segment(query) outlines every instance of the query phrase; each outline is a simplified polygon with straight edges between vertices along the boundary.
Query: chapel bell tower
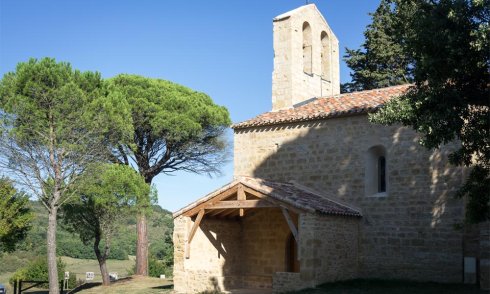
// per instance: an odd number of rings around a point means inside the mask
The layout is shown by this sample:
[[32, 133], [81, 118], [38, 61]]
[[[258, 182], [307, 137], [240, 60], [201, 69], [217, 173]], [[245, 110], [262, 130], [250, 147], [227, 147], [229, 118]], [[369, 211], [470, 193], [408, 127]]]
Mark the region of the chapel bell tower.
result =
[[273, 18], [274, 70], [272, 80], [272, 111], [290, 108], [312, 98], [334, 95], [340, 93], [339, 70], [339, 45], [337, 39], [324, 18], [314, 4], [308, 4]]

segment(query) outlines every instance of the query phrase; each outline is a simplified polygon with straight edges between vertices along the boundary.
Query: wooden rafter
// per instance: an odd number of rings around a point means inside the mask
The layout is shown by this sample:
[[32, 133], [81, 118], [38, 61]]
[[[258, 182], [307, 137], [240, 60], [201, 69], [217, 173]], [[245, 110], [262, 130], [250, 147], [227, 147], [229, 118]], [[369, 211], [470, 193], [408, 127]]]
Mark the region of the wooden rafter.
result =
[[199, 226], [204, 215], [205, 211], [204, 209], [201, 209], [198, 214], [193, 226], [188, 236], [188, 238], [186, 244], [186, 258], [190, 258], [190, 245], [193, 238]]
[[295, 240], [299, 247], [299, 240], [298, 231], [291, 217], [287, 208], [281, 207], [282, 212], [290, 229], [293, 236]]

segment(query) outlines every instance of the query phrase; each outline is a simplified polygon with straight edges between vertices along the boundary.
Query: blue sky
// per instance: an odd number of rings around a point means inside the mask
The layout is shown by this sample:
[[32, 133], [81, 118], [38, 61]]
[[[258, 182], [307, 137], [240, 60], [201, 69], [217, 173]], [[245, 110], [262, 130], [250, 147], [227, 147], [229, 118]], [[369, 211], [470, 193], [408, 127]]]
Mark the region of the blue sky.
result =
[[[106, 79], [122, 72], [170, 80], [209, 94], [217, 104], [224, 105], [229, 109], [233, 122], [239, 122], [271, 109], [271, 79], [273, 67], [272, 19], [276, 16], [305, 4], [305, 0], [260, 0], [234, 1], [202, 0], [168, 1], [90, 0], [54, 1], [0, 0], [0, 76], [15, 69], [15, 65], [30, 58], [54, 57], [59, 61], [69, 61], [75, 69], [99, 71]], [[363, 32], [370, 21], [368, 14], [376, 9], [379, 0], [321, 0], [309, 2], [317, 5], [339, 40], [342, 57], [345, 47], [358, 48], [363, 41]], [[173, 176], [160, 175], [154, 181], [158, 190], [160, 206], [173, 212], [230, 181], [233, 176], [232, 157], [223, 168], [223, 176], [211, 178], [203, 175], [177, 173]], [[348, 68], [341, 62], [341, 82], [350, 81]], [[231, 130], [227, 136], [232, 144]]]

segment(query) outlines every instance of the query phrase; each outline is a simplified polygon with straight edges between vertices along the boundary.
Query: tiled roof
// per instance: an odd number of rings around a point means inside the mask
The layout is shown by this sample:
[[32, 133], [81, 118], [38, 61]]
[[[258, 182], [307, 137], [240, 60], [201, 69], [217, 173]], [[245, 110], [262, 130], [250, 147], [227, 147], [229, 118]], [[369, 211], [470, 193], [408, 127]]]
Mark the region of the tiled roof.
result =
[[405, 85], [395, 86], [384, 88], [357, 92], [341, 94], [329, 97], [321, 98], [316, 99], [308, 103], [292, 108], [276, 111], [263, 113], [252, 119], [232, 125], [233, 130], [258, 126], [263, 126], [280, 124], [315, 120], [342, 116], [346, 116], [371, 112], [375, 110], [392, 98], [403, 94], [411, 85], [407, 84]]
[[229, 189], [239, 184], [241, 184], [274, 199], [301, 210], [331, 215], [352, 216], [358, 217], [362, 216], [360, 209], [353, 207], [331, 197], [321, 194], [310, 189], [295, 183], [288, 183], [276, 182], [250, 177], [241, 177], [198, 200], [183, 208], [173, 214], [174, 218], [210, 200]]

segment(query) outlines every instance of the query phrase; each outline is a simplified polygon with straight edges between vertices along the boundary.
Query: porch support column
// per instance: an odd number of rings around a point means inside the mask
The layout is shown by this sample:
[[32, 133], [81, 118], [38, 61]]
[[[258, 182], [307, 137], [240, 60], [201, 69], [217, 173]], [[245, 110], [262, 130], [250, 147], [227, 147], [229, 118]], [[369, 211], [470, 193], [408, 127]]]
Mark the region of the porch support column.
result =
[[188, 239], [185, 246], [185, 256], [188, 260], [190, 257], [190, 244], [197, 230], [204, 215], [205, 211], [204, 209], [201, 209], [198, 214], [195, 221], [193, 226], [188, 236]]
[[[238, 187], [237, 196], [237, 200], [240, 201], [245, 201], [246, 199], [245, 191], [244, 190], [243, 185], [241, 185]], [[242, 217], [244, 216], [244, 210], [245, 209], [241, 208], [239, 210], [239, 216]]]

